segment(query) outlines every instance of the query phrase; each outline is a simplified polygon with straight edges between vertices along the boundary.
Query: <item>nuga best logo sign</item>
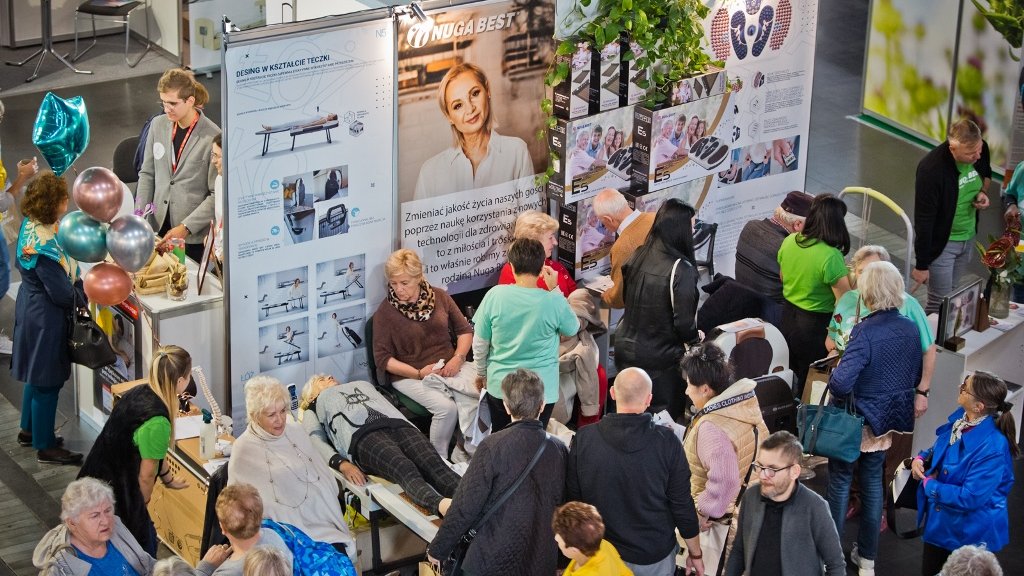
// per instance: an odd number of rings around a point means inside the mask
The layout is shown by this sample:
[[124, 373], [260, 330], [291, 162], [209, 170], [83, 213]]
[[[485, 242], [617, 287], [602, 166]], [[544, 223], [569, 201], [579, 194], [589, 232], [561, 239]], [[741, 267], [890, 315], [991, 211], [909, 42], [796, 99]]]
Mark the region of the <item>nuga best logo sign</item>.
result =
[[519, 11], [512, 11], [477, 18], [473, 17], [447, 22], [434, 22], [429, 20], [425, 22], [417, 22], [410, 27], [406, 34], [406, 42], [410, 48], [421, 48], [438, 41], [448, 41], [455, 38], [461, 38], [487, 32], [503, 30], [512, 26]]

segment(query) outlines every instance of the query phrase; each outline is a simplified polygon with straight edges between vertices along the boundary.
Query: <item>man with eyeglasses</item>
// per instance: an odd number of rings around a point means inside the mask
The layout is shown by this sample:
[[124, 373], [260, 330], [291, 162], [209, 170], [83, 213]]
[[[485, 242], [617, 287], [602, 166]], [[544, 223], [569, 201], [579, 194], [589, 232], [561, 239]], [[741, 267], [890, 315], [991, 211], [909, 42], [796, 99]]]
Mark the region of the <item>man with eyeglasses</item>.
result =
[[[736, 536], [725, 570], [727, 576], [805, 576], [816, 575], [840, 576], [847, 574], [840, 540], [825, 499], [798, 482], [802, 449], [799, 439], [787, 431], [778, 431], [761, 442], [753, 468], [760, 481], [759, 490], [747, 490], [742, 499]], [[786, 548], [796, 553], [783, 554], [783, 541]]]

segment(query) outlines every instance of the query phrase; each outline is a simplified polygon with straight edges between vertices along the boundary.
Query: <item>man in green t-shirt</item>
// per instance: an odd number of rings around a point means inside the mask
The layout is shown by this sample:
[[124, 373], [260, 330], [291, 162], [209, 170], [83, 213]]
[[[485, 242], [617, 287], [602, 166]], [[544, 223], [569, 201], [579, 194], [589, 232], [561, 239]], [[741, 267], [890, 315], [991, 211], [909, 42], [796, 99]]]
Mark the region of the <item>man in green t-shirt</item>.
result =
[[915, 185], [915, 205], [914, 209], [916, 265], [911, 275], [915, 282], [911, 291], [923, 283], [928, 285], [928, 301], [925, 308], [928, 313], [936, 312], [943, 297], [951, 293], [958, 284], [969, 263], [974, 249], [972, 241], [976, 232], [977, 210], [988, 208], [989, 200], [985, 193], [991, 178], [988, 148], [977, 125], [969, 119], [962, 119], [951, 126], [947, 140], [928, 153], [918, 164]]

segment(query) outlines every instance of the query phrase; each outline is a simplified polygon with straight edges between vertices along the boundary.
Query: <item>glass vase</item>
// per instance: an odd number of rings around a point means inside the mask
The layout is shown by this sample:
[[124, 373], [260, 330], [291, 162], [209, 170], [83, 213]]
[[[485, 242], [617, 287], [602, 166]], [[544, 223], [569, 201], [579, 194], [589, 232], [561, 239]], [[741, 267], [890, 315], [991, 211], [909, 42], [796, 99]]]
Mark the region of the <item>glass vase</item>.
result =
[[999, 319], [1003, 319], [1008, 318], [1010, 297], [1012, 290], [1012, 283], [993, 282], [989, 305], [989, 315], [994, 318]]

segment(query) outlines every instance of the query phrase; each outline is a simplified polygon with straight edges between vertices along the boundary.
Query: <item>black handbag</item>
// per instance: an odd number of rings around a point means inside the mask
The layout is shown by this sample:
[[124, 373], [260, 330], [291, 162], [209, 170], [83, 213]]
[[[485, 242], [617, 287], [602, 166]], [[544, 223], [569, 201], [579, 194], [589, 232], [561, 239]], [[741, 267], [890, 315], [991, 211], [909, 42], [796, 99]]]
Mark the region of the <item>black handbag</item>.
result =
[[79, 312], [78, 300], [76, 296], [68, 343], [69, 355], [71, 362], [82, 365], [94, 370], [115, 363], [116, 357], [112, 347], [105, 333], [88, 314]]
[[890, 483], [885, 502], [885, 508], [886, 518], [891, 531], [898, 537], [902, 539], [908, 539], [915, 538], [921, 535], [923, 531], [923, 527], [917, 526], [910, 530], [904, 531], [897, 528], [897, 509], [918, 510], [917, 494], [920, 481], [911, 475], [911, 464], [914, 458], [907, 458], [900, 463], [896, 470]]
[[500, 507], [518, 488], [539, 460], [547, 445], [547, 434], [544, 432], [544, 437], [533, 458], [518, 478], [481, 516], [461, 537], [449, 555], [442, 563], [442, 575], [447, 576], [463, 576], [462, 566], [467, 552], [477, 534], [478, 528], [483, 525], [490, 515]]

